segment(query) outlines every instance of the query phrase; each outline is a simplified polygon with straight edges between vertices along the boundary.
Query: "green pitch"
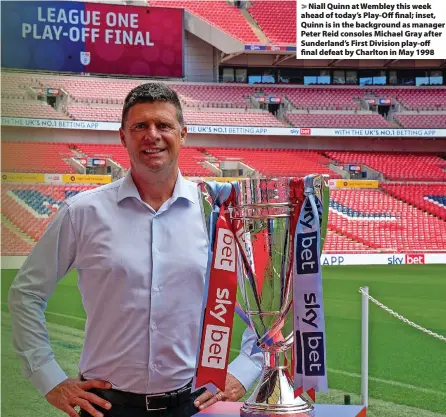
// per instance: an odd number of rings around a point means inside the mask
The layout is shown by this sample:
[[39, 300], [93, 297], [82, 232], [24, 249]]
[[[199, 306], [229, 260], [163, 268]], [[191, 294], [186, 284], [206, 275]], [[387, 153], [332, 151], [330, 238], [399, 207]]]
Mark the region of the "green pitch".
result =
[[[324, 267], [323, 272], [327, 336], [327, 359], [330, 393], [317, 396], [319, 402], [342, 403], [344, 393], [352, 394], [352, 403], [359, 403], [361, 362], [361, 297], [358, 291], [360, 286], [368, 286], [371, 295], [410, 320], [446, 337], [446, 278], [444, 265], [393, 265], [387, 266]], [[370, 405], [368, 417], [401, 417], [411, 415], [419, 417], [435, 417], [446, 414], [446, 376], [445, 342], [434, 338], [398, 320], [373, 304], [370, 304], [369, 385]], [[67, 373], [75, 376], [81, 347], [85, 317], [77, 287], [77, 273], [71, 273], [60, 282], [48, 305], [47, 318], [52, 344], [58, 360]], [[21, 376], [19, 363], [11, 347], [11, 330], [6, 302], [8, 289], [16, 273], [12, 270], [2, 270], [2, 415], [6, 417], [30, 417], [38, 415], [53, 417], [64, 415], [48, 405]], [[236, 329], [231, 351], [234, 357], [237, 353], [244, 325], [236, 318]]]

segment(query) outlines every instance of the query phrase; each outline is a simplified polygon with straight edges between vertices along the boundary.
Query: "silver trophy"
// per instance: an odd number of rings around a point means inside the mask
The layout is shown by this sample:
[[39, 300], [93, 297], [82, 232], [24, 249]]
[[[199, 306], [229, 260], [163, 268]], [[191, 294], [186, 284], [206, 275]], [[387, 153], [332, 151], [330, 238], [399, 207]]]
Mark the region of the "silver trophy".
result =
[[[293, 260], [296, 255], [293, 242], [296, 223], [296, 205], [301, 204], [306, 192], [311, 192], [323, 203], [324, 213], [320, 212], [318, 220], [322, 224], [320, 245], [322, 246], [328, 210], [328, 188], [323, 176], [318, 175], [311, 178], [312, 190], [305, 189], [302, 181], [301, 194], [296, 196], [296, 188], [291, 187], [292, 178], [269, 178], [245, 179], [232, 183], [237, 190], [236, 197], [228, 207], [237, 240], [238, 284], [237, 300], [250, 326], [255, 332], [258, 338], [258, 346], [264, 354], [264, 367], [259, 383], [249, 398], [241, 407], [241, 416], [251, 417], [269, 416], [311, 416], [315, 414], [312, 404], [301, 395], [296, 397], [291, 365], [294, 340], [293, 311]], [[208, 208], [207, 212], [208, 230], [212, 230], [212, 220], [209, 215], [214, 199], [222, 201], [228, 196], [221, 192], [210, 201], [207, 187], [203, 183], [200, 188], [206, 193], [203, 201], [207, 202]]]

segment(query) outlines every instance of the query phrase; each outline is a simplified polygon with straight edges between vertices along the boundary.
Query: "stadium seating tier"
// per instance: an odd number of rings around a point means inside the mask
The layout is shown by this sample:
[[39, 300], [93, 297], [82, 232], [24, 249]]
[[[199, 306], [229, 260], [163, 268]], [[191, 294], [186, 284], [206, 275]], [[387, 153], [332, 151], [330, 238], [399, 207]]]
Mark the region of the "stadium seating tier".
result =
[[379, 190], [331, 190], [330, 198], [329, 226], [336, 231], [340, 231], [346, 236], [362, 243], [377, 250], [392, 250], [397, 252], [416, 251], [440, 251], [445, 250], [446, 222], [392, 197]]
[[1, 245], [2, 249], [1, 252], [2, 256], [26, 256], [32, 251], [33, 245], [25, 240], [17, 233], [6, 227], [2, 221], [1, 227], [1, 231], [2, 235], [1, 240]]
[[[77, 150], [87, 157], [106, 157], [110, 158], [126, 169], [130, 168], [130, 161], [127, 150], [122, 145], [106, 144], [94, 144], [78, 143], [73, 145]], [[200, 152], [199, 148], [189, 147], [183, 147], [180, 154], [179, 161], [179, 165], [183, 175], [190, 176], [213, 176], [213, 172], [199, 164], [205, 160], [205, 155]]]
[[220, 148], [215, 148], [207, 147], [205, 152], [221, 161], [230, 160], [239, 160], [264, 175], [279, 176], [301, 176], [310, 174], [316, 172], [320, 174], [329, 174], [331, 178], [340, 178], [339, 175], [328, 168], [329, 160], [316, 151], [308, 151], [280, 149], [276, 150], [272, 149]]
[[328, 254], [331, 253], [362, 253], [373, 252], [373, 249], [360, 242], [345, 236], [339, 232], [333, 231], [335, 230], [328, 229], [326, 235], [324, 245], [324, 252]]
[[425, 129], [442, 128], [446, 128], [446, 113], [442, 113], [440, 114], [396, 114], [394, 119], [399, 122], [402, 127], [407, 128], [421, 128]]
[[434, 215], [446, 221], [446, 184], [433, 183], [415, 184], [395, 184], [391, 183], [387, 184], [380, 184], [380, 188], [389, 194], [396, 198]]
[[363, 164], [383, 174], [386, 179], [391, 180], [434, 181], [446, 181], [446, 160], [431, 154], [388, 153], [382, 152], [337, 151], [329, 151], [324, 154], [341, 164]]
[[[255, 111], [239, 111], [235, 112], [223, 111], [203, 111], [186, 108], [182, 111], [186, 125], [219, 125], [242, 126], [269, 127], [287, 127], [270, 113], [266, 111], [261, 112]], [[122, 109], [118, 107], [111, 107], [84, 105], [72, 105], [68, 107], [68, 113], [73, 119], [78, 120], [120, 122], [122, 115]]]
[[178, 1], [164, 0], [149, 0], [147, 4], [151, 7], [166, 7], [183, 8], [189, 12], [230, 35], [239, 40], [246, 43], [261, 43], [238, 8], [230, 5], [224, 0], [204, 1], [182, 0]]
[[63, 113], [57, 111], [52, 107], [45, 102], [41, 101], [33, 100], [20, 100], [8, 101], [2, 100], [1, 106], [1, 110], [2, 116], [9, 117], [43, 118], [52, 119], [68, 119], [67, 115]]
[[294, 45], [296, 41], [296, 1], [290, 1], [264, 0], [251, 0], [251, 6], [247, 8], [249, 12], [259, 26], [272, 44], [280, 45], [281, 44], [287, 44]]
[[[446, 221], [426, 213], [414, 206], [414, 202], [407, 203], [379, 190], [350, 190], [331, 190], [327, 237], [324, 249], [326, 253], [367, 253], [379, 250], [384, 252], [441, 251], [446, 250]], [[12, 232], [10, 225], [4, 233], [2, 254], [22, 254], [30, 249], [31, 242], [39, 239], [53, 216], [64, 200], [81, 191], [93, 188], [92, 186], [75, 186], [4, 184], [2, 188], [2, 217], [20, 232]], [[430, 194], [440, 193], [445, 201], [444, 188], [425, 187]], [[23, 236], [29, 236], [28, 241], [23, 240]], [[2, 231], [7, 226], [2, 223]]]
[[19, 172], [42, 173], [74, 173], [77, 171], [63, 159], [76, 156], [68, 146], [69, 145], [63, 143], [35, 142], [22, 141], [16, 142], [2, 141], [2, 155], [1, 159], [3, 172]]

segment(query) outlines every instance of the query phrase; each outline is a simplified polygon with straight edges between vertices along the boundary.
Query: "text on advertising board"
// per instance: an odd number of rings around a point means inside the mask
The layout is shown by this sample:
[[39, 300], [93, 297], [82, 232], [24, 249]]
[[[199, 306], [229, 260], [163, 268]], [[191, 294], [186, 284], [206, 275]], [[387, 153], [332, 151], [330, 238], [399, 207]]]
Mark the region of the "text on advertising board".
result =
[[[293, 128], [244, 126], [223, 126], [201, 125], [187, 125], [188, 133], [193, 134], [239, 135], [286, 136], [305, 136], [328, 137], [374, 137], [378, 136], [397, 137], [412, 137], [416, 138], [427, 137], [435, 137], [442, 138], [446, 137], [446, 129], [342, 129], [320, 128]], [[46, 128], [103, 131], [118, 131], [120, 126], [120, 122], [111, 122], [76, 120], [48, 119], [38, 118], [11, 117], [2, 117], [1, 122], [2, 126]]]
[[172, 8], [143, 7], [101, 3], [54, 1], [50, 2], [38, 1], [27, 2], [19, 1], [2, 2], [2, 37], [9, 39], [2, 49], [2, 66], [9, 68], [77, 72], [173, 77], [183, 77], [183, 10]]

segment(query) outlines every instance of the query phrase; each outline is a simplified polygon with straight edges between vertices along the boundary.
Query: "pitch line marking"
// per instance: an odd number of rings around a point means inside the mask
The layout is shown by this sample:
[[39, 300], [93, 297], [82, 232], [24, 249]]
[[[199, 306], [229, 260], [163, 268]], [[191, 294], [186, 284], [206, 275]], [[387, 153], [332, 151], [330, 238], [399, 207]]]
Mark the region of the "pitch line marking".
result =
[[[426, 393], [433, 394], [441, 395], [445, 396], [446, 392], [438, 391], [426, 388], [418, 387], [413, 385], [400, 382], [381, 378], [373, 377], [369, 376], [369, 380], [386, 384], [396, 386], [403, 388], [411, 389]], [[356, 373], [352, 373], [344, 371], [331, 368], [326, 368], [331, 372], [352, 377], [361, 378], [361, 375]]]
[[[369, 380], [390, 385], [397, 386], [403, 388], [415, 390], [425, 393], [446, 396], [446, 392], [443, 392], [417, 386], [396, 381], [381, 378], [373, 377], [369, 376]], [[361, 378], [361, 374], [348, 372], [341, 370], [331, 368], [327, 368], [329, 372], [331, 372], [343, 375], [357, 378]], [[240, 349], [231, 348], [230, 351], [236, 353], [240, 353]]]

